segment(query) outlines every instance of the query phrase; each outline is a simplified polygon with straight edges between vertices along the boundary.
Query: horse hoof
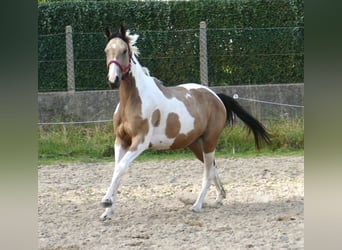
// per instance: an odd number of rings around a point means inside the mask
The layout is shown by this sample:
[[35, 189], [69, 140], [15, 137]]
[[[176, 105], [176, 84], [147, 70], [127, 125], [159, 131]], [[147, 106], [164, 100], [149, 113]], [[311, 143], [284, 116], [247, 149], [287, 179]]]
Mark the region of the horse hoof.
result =
[[102, 214], [100, 218], [102, 221], [106, 221], [111, 220], [111, 217], [110, 216], [106, 214], [106, 212]]
[[199, 213], [201, 212], [201, 208], [200, 208], [193, 206], [192, 205], [191, 210], [192, 212]]
[[104, 208], [108, 208], [112, 206], [112, 204], [113, 204], [111, 200], [107, 199], [107, 200], [101, 202], [101, 206]]
[[222, 200], [220, 199], [221, 200], [216, 200], [215, 203], [215, 205], [219, 207], [219, 206], [223, 206], [224, 205]]

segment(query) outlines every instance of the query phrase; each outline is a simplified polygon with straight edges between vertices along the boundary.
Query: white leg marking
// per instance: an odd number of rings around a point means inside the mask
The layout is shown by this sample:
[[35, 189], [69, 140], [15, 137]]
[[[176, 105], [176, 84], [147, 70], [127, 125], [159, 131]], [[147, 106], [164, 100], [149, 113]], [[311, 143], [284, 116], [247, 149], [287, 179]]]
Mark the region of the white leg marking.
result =
[[[110, 218], [110, 217], [113, 213], [115, 205], [114, 206], [113, 198], [113, 194], [111, 192], [111, 187], [112, 186], [111, 184], [107, 191], [105, 195], [102, 199], [101, 202], [103, 206], [107, 207], [105, 213], [102, 214], [101, 218], [103, 219]], [[115, 157], [115, 165], [113, 166], [117, 166], [123, 157], [127, 152], [126, 148], [125, 150], [121, 145], [115, 143], [114, 147]], [[115, 182], [114, 181], [114, 177], [115, 169], [117, 167], [114, 167], [114, 169], [111, 183]], [[114, 195], [115, 195], [114, 200], [116, 200], [116, 192]]]
[[122, 176], [134, 159], [140, 155], [147, 147], [145, 145], [139, 144], [137, 150], [133, 151], [125, 151], [122, 147], [118, 146], [115, 147], [115, 154], [117, 158], [115, 159], [116, 163], [111, 183], [106, 193], [101, 202], [104, 206], [108, 206], [105, 211], [101, 216], [101, 220], [110, 219], [114, 211], [116, 199], [117, 192], [120, 182]]
[[204, 158], [204, 170], [202, 182], [202, 188], [200, 193], [196, 201], [192, 207], [192, 211], [196, 212], [200, 212], [202, 207], [203, 202], [207, 192], [208, 191], [211, 184], [212, 179], [215, 177], [215, 170], [213, 166], [214, 157], [215, 151], [211, 153], [203, 154]]
[[216, 163], [213, 168], [214, 170], [214, 182], [215, 184], [217, 197], [216, 198], [216, 202], [218, 205], [222, 205], [223, 204], [222, 201], [226, 196], [226, 193], [219, 178], [217, 171], [217, 168]]

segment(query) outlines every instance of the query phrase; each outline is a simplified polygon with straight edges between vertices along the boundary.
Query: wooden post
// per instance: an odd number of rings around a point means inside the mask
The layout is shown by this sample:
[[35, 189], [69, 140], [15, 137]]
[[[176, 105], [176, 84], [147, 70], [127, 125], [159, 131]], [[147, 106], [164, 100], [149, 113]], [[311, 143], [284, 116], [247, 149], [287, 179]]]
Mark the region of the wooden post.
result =
[[207, 42], [206, 27], [206, 23], [203, 21], [201, 21], [200, 24], [200, 80], [202, 85], [208, 86], [208, 72], [207, 53]]
[[72, 92], [75, 91], [75, 85], [74, 66], [74, 61], [73, 46], [72, 31], [72, 27], [70, 26], [66, 26], [66, 53], [67, 73], [67, 90]]

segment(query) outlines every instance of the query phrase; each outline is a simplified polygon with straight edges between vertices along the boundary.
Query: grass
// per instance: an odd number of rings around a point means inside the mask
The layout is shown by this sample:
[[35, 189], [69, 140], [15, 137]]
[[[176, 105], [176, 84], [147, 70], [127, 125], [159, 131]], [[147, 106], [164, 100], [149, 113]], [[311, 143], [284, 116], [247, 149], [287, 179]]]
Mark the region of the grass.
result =
[[[46, 165], [61, 162], [90, 162], [113, 161], [113, 152], [114, 136], [111, 122], [106, 124], [81, 126], [79, 125], [55, 125], [47, 127], [39, 127], [38, 132], [38, 146], [39, 144], [38, 161], [38, 165]], [[272, 146], [266, 146], [258, 152], [255, 148], [253, 135], [249, 133], [244, 125], [238, 123], [232, 127], [226, 127], [222, 133], [216, 149], [217, 157], [247, 157], [258, 156], [281, 155], [304, 155], [304, 121], [300, 119], [288, 121], [272, 121], [267, 124], [267, 128], [272, 136]], [[174, 151], [163, 151], [147, 150], [137, 160], [179, 159], [182, 158], [195, 158], [187, 148]]]

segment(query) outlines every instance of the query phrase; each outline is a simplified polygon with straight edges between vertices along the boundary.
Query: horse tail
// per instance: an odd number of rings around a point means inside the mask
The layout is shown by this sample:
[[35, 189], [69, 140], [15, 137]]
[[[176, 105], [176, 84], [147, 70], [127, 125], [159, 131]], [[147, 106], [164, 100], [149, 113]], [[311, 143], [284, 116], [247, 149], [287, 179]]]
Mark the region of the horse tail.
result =
[[252, 131], [254, 136], [256, 148], [260, 149], [261, 144], [261, 140], [265, 142], [265, 143], [269, 145], [271, 144], [270, 135], [266, 130], [264, 126], [244, 109], [242, 107], [236, 100], [231, 97], [221, 93], [220, 93], [216, 95], [220, 98], [224, 105], [226, 109], [227, 115], [227, 122], [231, 123], [232, 125], [233, 121], [233, 113], [235, 113], [247, 126], [249, 130], [249, 132]]

